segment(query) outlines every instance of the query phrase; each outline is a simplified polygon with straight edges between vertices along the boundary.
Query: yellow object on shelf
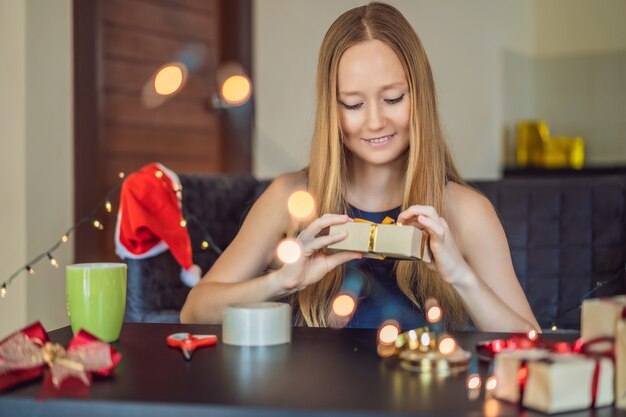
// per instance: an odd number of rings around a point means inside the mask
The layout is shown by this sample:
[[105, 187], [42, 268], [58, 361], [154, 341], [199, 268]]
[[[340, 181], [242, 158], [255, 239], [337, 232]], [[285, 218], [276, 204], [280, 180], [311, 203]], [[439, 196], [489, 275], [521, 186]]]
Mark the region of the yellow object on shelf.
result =
[[584, 140], [580, 137], [571, 137], [559, 136], [551, 137], [547, 124], [543, 121], [527, 121], [518, 123], [517, 148], [517, 163], [519, 167], [533, 166], [547, 168], [566, 168], [581, 169], [584, 165]]

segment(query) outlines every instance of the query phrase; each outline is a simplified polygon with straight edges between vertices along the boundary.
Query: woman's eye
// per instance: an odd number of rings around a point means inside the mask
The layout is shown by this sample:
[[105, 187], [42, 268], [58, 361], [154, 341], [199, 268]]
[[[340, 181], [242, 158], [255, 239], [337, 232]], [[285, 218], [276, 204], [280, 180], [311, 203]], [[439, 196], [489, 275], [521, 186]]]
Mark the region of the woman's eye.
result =
[[406, 94], [402, 94], [400, 97], [393, 99], [385, 99], [384, 101], [389, 104], [394, 104], [398, 103], [402, 101], [405, 95]]
[[357, 110], [361, 108], [362, 107], [363, 103], [356, 104], [354, 105], [350, 105], [343, 103], [340, 104], [346, 109], [349, 110]]

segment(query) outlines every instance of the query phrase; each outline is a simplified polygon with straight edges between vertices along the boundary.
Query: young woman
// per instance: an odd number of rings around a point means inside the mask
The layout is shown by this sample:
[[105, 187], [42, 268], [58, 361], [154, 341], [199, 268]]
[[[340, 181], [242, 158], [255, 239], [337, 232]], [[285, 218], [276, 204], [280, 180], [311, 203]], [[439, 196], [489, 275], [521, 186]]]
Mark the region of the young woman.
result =
[[[477, 329], [488, 331], [526, 332], [539, 327], [515, 275], [505, 234], [493, 207], [486, 198], [464, 184], [455, 167], [443, 136], [437, 108], [435, 88], [429, 63], [418, 36], [399, 11], [386, 4], [372, 3], [343, 13], [332, 25], [323, 40], [318, 61], [316, 122], [312, 140], [310, 163], [306, 170], [278, 176], [254, 205], [235, 239], [197, 286], [192, 289], [181, 312], [181, 322], [219, 323], [224, 307], [232, 303], [280, 299], [289, 295], [299, 324], [313, 326], [327, 326], [331, 301], [341, 288], [347, 265], [358, 270], [366, 277], [366, 284], [350, 325], [360, 327], [377, 327], [390, 311], [399, 319], [403, 328], [424, 324], [421, 305], [428, 296], [438, 299], [444, 311], [447, 327], [453, 329], [465, 328], [469, 317]], [[406, 261], [361, 259], [361, 254], [350, 252], [325, 254], [324, 247], [347, 238], [346, 233], [326, 234], [330, 226], [347, 222], [359, 217], [378, 222], [388, 215], [399, 222], [425, 230], [430, 236], [430, 247], [434, 260], [431, 264]], [[296, 263], [283, 265], [275, 261], [276, 246], [293, 228], [286, 202], [293, 192], [304, 189], [311, 193], [317, 204], [317, 217], [296, 231], [304, 253]]]

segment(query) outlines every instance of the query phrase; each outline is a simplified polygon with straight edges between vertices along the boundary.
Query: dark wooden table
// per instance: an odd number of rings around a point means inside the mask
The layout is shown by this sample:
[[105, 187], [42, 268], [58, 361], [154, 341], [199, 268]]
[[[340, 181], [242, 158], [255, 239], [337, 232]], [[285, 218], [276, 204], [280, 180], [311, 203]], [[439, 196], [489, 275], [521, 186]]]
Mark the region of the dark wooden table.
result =
[[[167, 347], [164, 340], [168, 334], [182, 331], [221, 334], [220, 326], [128, 323], [124, 325], [120, 340], [113, 345], [124, 355], [112, 378], [95, 381], [87, 399], [57, 399], [37, 401], [41, 382], [29, 383], [0, 394], [0, 416], [173, 416], [177, 417], [201, 415], [206, 416], [346, 416], [412, 415], [431, 416], [525, 416], [541, 415], [498, 400], [480, 398], [471, 402], [467, 397], [464, 374], [445, 377], [414, 373], [400, 369], [393, 360], [379, 358], [375, 353], [375, 330], [345, 329], [294, 328], [292, 344], [272, 347], [252, 348], [235, 347], [221, 344], [196, 351], [190, 362], [185, 361], [180, 351]], [[460, 345], [472, 351], [477, 341], [492, 339], [503, 335], [467, 332], [455, 334]], [[625, 412], [610, 407], [573, 413], [566, 416], [626, 416]], [[65, 344], [71, 339], [71, 330], [67, 327], [51, 332], [52, 341]], [[562, 337], [572, 340], [572, 335]]]

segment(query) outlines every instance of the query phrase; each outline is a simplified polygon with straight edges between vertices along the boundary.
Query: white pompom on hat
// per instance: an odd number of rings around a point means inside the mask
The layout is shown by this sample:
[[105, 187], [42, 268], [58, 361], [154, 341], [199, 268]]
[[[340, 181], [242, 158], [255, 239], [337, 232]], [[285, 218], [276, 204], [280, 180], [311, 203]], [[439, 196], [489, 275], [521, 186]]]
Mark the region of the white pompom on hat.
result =
[[178, 175], [157, 162], [143, 167], [126, 178], [122, 186], [115, 233], [116, 254], [123, 259], [143, 259], [152, 257], [169, 250], [182, 268], [180, 276], [183, 283], [192, 288], [201, 278], [201, 269], [193, 264], [191, 243], [182, 212], [182, 189]]

